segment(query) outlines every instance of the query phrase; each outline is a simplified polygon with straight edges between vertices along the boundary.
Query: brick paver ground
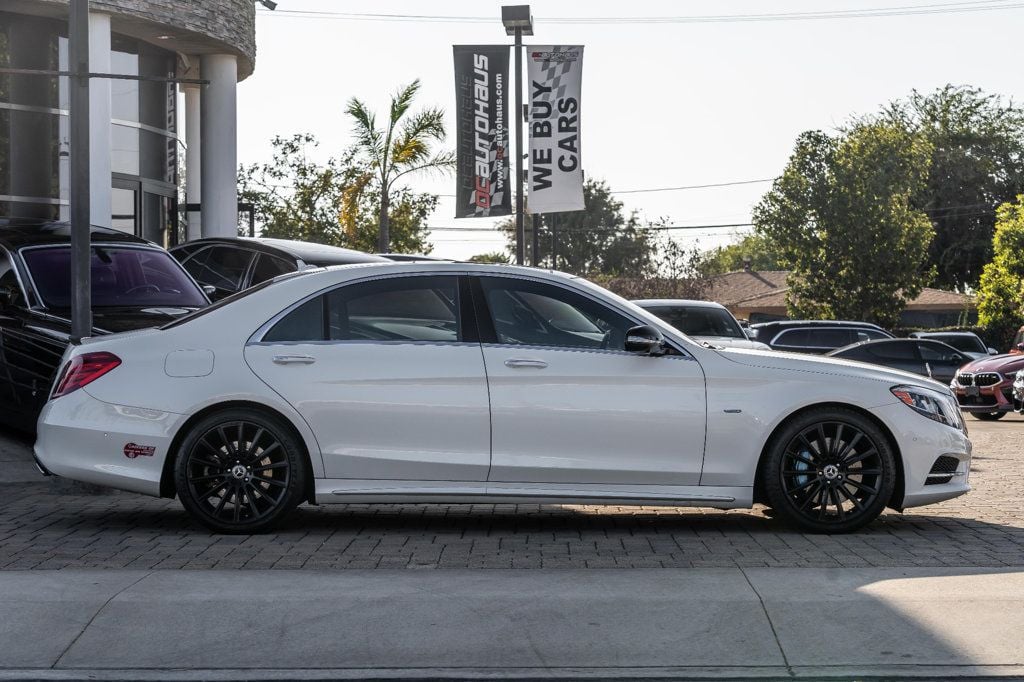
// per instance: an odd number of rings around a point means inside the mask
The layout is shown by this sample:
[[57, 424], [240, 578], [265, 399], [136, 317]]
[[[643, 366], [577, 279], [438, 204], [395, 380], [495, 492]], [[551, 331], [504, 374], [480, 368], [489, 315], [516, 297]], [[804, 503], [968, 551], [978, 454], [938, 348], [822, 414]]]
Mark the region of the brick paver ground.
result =
[[649, 567], [855, 567], [1024, 566], [1024, 514], [1020, 513], [1024, 484], [1024, 421], [1014, 416], [992, 424], [969, 420], [976, 451], [971, 479], [974, 491], [955, 500], [901, 514], [887, 513], [867, 529], [844, 537], [799, 534], [765, 515], [763, 509], [722, 511], [664, 507], [621, 507], [534, 505], [356, 505], [305, 507], [275, 533], [259, 536], [215, 536], [193, 524], [177, 502], [127, 494], [70, 494], [54, 483], [0, 485], [0, 569], [119, 568], [412, 568], [626, 568]]

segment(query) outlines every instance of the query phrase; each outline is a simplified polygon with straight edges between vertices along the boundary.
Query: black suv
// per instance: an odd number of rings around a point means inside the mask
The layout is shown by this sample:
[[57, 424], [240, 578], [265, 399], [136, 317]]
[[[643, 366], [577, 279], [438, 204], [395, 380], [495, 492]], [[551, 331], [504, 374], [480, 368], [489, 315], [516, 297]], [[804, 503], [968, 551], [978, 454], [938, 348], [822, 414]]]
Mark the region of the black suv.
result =
[[754, 324], [749, 327], [753, 339], [766, 344], [774, 350], [806, 353], [821, 354], [858, 342], [894, 338], [889, 332], [876, 325], [862, 322], [807, 320], [787, 320]]
[[[0, 421], [23, 430], [32, 430], [45, 402], [70, 337], [71, 282], [70, 277], [70, 226], [65, 223], [4, 219], [0, 221], [0, 406]], [[91, 229], [92, 251], [91, 268], [94, 335], [158, 326], [210, 304], [202, 289], [164, 249], [132, 235], [98, 226]]]

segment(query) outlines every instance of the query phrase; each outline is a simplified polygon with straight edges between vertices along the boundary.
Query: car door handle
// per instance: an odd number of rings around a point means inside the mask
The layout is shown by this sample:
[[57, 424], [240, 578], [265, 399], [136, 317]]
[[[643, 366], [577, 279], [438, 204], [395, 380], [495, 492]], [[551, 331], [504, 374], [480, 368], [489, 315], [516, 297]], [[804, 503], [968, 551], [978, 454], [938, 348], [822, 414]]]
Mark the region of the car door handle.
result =
[[315, 358], [307, 355], [275, 355], [272, 359], [275, 364], [311, 364], [315, 362]]
[[532, 359], [509, 359], [504, 362], [506, 367], [513, 368], [531, 368], [542, 369], [547, 367], [548, 363], [542, 360]]

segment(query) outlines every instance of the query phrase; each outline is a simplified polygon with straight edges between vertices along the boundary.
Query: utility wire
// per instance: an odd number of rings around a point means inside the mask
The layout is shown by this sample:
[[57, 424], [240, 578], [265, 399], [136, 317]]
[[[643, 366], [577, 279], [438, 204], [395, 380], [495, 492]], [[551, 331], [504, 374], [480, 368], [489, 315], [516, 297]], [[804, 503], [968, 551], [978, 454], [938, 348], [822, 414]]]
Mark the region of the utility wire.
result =
[[[994, 11], [1024, 8], [1024, 2], [1015, 2], [1008, 0], [969, 0], [969, 1], [880, 7], [857, 9], [750, 14], [604, 17], [537, 17], [537, 24], [601, 25], [642, 24], [654, 25], [665, 24], [766, 22], [863, 18]], [[478, 16], [372, 13], [279, 9], [274, 11], [260, 10], [260, 15], [287, 18], [338, 19], [351, 21], [461, 23], [494, 23], [497, 17], [489, 16]]]

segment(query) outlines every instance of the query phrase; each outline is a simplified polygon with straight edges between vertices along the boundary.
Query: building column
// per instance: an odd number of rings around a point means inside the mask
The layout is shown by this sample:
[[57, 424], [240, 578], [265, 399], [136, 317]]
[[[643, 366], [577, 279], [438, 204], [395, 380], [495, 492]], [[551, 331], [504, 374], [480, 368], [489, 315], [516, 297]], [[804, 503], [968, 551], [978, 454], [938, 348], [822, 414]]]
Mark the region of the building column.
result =
[[236, 96], [237, 74], [237, 58], [232, 55], [202, 55], [201, 60], [201, 76], [210, 82], [203, 87], [200, 106], [201, 190], [201, 224], [203, 237], [237, 237], [237, 105]]
[[[185, 164], [186, 184], [185, 200], [187, 204], [201, 204], [201, 180], [202, 176], [201, 163], [201, 89], [199, 85], [184, 85], [183, 89], [185, 98], [185, 108], [186, 160]], [[191, 241], [202, 237], [201, 224], [201, 211], [188, 210], [187, 215], [187, 229], [186, 240]]]
[[[89, 82], [90, 150], [90, 219], [92, 224], [107, 227], [112, 225], [112, 170], [111, 156], [112, 144], [111, 121], [111, 85], [109, 79], [93, 78]], [[89, 13], [89, 70], [94, 73], [109, 73], [111, 69], [111, 31], [109, 14]]]

